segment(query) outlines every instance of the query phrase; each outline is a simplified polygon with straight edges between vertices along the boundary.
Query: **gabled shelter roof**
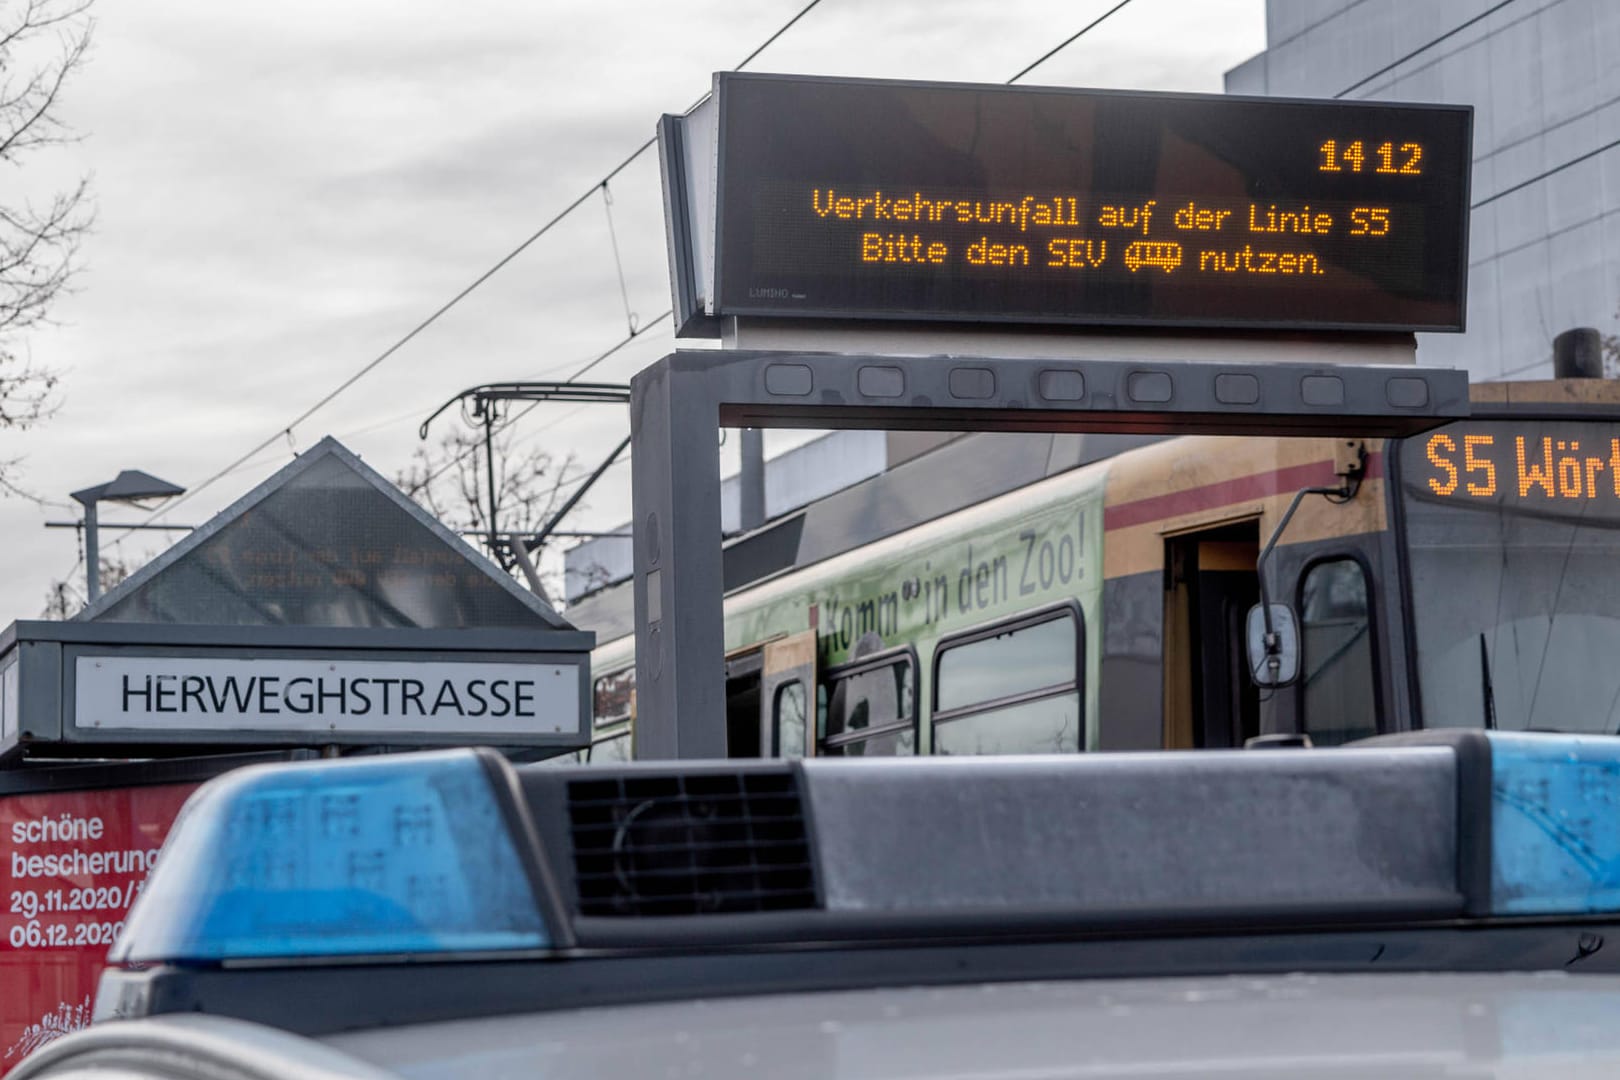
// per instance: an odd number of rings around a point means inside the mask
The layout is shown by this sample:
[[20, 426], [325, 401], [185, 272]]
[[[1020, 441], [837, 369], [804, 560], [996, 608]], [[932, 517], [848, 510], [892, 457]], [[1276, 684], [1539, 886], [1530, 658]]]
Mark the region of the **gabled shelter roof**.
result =
[[330, 436], [325, 438], [77, 615], [87, 621], [243, 626], [363, 627], [442, 629], [473, 628], [545, 629], [570, 627], [546, 601], [532, 594]]

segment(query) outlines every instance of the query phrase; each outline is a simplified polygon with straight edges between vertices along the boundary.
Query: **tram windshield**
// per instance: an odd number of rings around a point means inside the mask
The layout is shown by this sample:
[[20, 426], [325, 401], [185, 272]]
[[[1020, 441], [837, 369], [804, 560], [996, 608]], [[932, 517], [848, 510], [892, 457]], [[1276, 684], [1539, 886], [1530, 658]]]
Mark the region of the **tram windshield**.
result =
[[1399, 472], [1424, 727], [1493, 725], [1504, 730], [1538, 729], [1614, 733], [1620, 724], [1620, 423], [1516, 420], [1459, 422], [1401, 443]]

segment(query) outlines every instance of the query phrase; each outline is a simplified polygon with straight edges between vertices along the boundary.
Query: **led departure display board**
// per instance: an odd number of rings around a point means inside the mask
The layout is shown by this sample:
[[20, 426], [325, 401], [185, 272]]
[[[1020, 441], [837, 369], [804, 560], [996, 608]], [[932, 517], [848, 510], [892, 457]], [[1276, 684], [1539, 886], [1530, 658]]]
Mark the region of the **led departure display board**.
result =
[[1008, 322], [1405, 330], [1463, 330], [1472, 108], [928, 84], [731, 74], [718, 77], [719, 129], [713, 313]]

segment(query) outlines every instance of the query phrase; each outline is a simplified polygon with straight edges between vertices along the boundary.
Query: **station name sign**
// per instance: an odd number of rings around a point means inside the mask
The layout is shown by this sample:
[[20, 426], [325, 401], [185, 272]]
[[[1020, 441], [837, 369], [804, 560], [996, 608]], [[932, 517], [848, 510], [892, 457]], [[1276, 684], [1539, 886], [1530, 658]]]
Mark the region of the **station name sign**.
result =
[[1464, 329], [1472, 110], [1466, 107], [1061, 90], [729, 74], [717, 77], [712, 279], [706, 286], [708, 314], [1046, 323], [1422, 331]]
[[540, 663], [354, 661], [350, 660], [140, 657], [95, 656], [76, 660], [76, 727], [107, 732], [235, 728], [265, 731], [386, 735], [430, 731], [512, 735], [559, 734], [576, 730], [579, 722], [578, 678], [574, 666]]
[[16, 756], [70, 758], [147, 757], [273, 748], [462, 746], [480, 744], [565, 753], [584, 748], [590, 741], [589, 660], [592, 635], [572, 629], [435, 629], [351, 627], [216, 627], [73, 621], [18, 621], [0, 633], [0, 761]]

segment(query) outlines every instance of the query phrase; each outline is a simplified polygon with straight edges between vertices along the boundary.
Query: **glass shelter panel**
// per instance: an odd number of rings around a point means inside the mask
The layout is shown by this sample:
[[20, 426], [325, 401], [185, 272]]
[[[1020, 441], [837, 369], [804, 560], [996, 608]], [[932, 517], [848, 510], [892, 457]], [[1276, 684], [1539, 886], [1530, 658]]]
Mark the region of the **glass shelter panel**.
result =
[[118, 598], [96, 617], [99, 622], [189, 623], [203, 625], [440, 628], [545, 628], [549, 623], [500, 580], [501, 572], [460, 542], [439, 534], [335, 454], [315, 461], [144, 582]]

